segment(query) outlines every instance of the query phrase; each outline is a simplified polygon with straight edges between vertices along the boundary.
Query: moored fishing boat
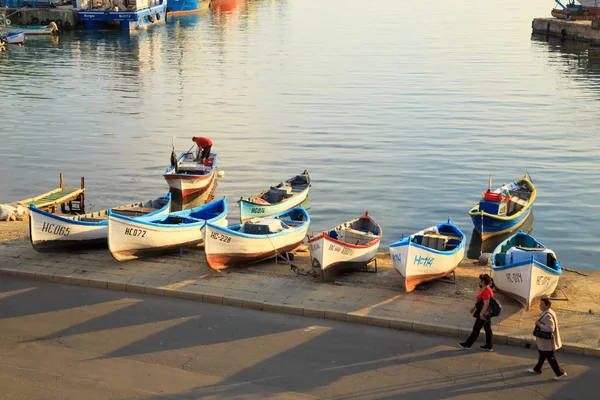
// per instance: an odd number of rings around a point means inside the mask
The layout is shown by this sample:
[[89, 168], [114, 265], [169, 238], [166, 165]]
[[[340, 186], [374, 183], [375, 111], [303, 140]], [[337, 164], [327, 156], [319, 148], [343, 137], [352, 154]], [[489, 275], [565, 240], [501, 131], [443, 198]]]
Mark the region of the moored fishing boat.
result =
[[492, 254], [491, 260], [492, 274], [496, 288], [519, 301], [528, 311], [532, 303], [543, 297], [552, 295], [556, 289], [562, 270], [554, 252], [546, 247], [529, 234], [520, 231], [498, 245]]
[[523, 178], [505, 185], [491, 192], [491, 177], [488, 183], [488, 190], [484, 192], [480, 201], [469, 212], [475, 228], [480, 233], [483, 240], [489, 237], [509, 232], [518, 228], [527, 218], [531, 213], [533, 204], [536, 198], [536, 189], [528, 173], [525, 173]]
[[25, 40], [25, 34], [21, 31], [18, 31], [14, 32], [0, 33], [0, 40], [8, 44], [20, 45], [24, 44]]
[[308, 239], [312, 268], [320, 269], [323, 279], [327, 279], [343, 270], [360, 268], [366, 266], [375, 256], [378, 250], [382, 236], [382, 230], [378, 223], [366, 212], [364, 216], [346, 222], [328, 231], [314, 235]]
[[419, 284], [441, 278], [451, 273], [464, 258], [465, 248], [465, 234], [449, 219], [447, 223], [437, 225], [418, 232], [390, 245], [390, 255], [394, 266], [401, 275], [403, 279], [406, 292], [411, 292]]
[[196, 155], [192, 152], [185, 152], [180, 155], [166, 171], [163, 175], [169, 186], [173, 197], [173, 210], [182, 210], [208, 203], [212, 200], [217, 184], [216, 179], [217, 155], [212, 152], [207, 160], [196, 160]]
[[210, 267], [218, 270], [230, 267], [239, 266], [272, 258], [278, 255], [282, 255], [293, 250], [302, 243], [307, 232], [310, 221], [308, 213], [302, 207], [298, 207], [266, 218], [256, 218], [241, 224], [226, 227], [222, 227], [211, 223], [207, 223], [205, 238], [205, 252], [207, 261]]
[[[43, 252], [94, 247], [103, 247], [107, 245], [108, 225], [108, 217], [109, 209], [82, 215], [68, 216], [55, 215], [41, 210], [30, 204], [30, 239], [33, 247], [36, 251]], [[170, 194], [153, 200], [140, 202], [110, 209], [112, 213], [129, 216], [135, 218], [170, 213], [171, 198]]]
[[205, 205], [187, 210], [137, 219], [109, 212], [108, 221], [108, 244], [109, 250], [115, 259], [119, 261], [129, 260], [147, 256], [169, 253], [178, 250], [183, 247], [191, 247], [203, 245], [205, 229], [207, 222], [220, 226], [227, 226], [227, 210], [226, 197]]
[[115, 27], [128, 30], [132, 30], [166, 22], [166, 16], [167, 0], [125, 0], [124, 2], [119, 0], [109, 0], [99, 8], [95, 8], [95, 4], [93, 1], [83, 0], [78, 11], [78, 17], [83, 23], [86, 29], [101, 29]]
[[19, 25], [11, 24], [9, 19], [5, 25], [0, 25], [0, 31], [3, 31], [7, 33], [22, 32], [27, 36], [46, 35], [51, 35], [58, 32], [58, 28], [55, 22], [51, 22], [47, 25], [38, 26], [30, 25]]
[[240, 218], [242, 223], [253, 218], [270, 216], [293, 208], [301, 205], [306, 201], [310, 187], [310, 177], [306, 169], [304, 172], [261, 192], [256, 196], [251, 196], [247, 198], [241, 198], [239, 202], [240, 210]]
[[207, 10], [210, 8], [211, 0], [167, 0], [167, 16], [178, 16], [185, 15]]

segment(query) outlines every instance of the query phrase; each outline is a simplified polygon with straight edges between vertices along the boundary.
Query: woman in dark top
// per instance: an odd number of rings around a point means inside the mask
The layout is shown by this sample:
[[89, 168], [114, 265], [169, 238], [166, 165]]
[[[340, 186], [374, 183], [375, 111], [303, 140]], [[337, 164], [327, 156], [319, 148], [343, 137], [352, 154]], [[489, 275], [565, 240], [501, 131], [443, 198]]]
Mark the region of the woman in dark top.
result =
[[482, 289], [477, 295], [475, 305], [468, 311], [476, 318], [472, 332], [468, 339], [464, 342], [459, 343], [459, 346], [463, 349], [469, 349], [477, 339], [482, 327], [485, 331], [486, 343], [479, 348], [484, 351], [493, 351], [492, 344], [493, 335], [491, 327], [491, 318], [487, 319], [485, 317], [489, 307], [490, 299], [494, 297], [493, 289], [490, 287], [492, 280], [488, 274], [481, 274], [479, 277], [480, 281], [479, 285]]

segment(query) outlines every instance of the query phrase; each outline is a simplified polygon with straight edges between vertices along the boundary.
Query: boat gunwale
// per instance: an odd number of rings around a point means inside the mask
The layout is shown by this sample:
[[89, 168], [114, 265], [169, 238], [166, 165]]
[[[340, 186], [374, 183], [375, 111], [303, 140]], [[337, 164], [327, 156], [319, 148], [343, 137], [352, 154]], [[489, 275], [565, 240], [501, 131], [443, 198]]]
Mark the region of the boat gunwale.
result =
[[428, 229], [427, 227], [421, 231], [414, 233], [403, 239], [389, 245], [390, 248], [402, 247], [407, 246], [412, 246], [422, 250], [426, 250], [435, 254], [448, 255], [452, 255], [456, 253], [461, 250], [465, 246], [466, 238], [465, 234], [452, 222], [449, 221], [444, 223], [436, 225], [439, 231], [440, 226], [448, 225], [453, 227], [462, 235], [461, 242], [458, 246], [451, 250], [447, 251], [442, 251], [434, 249], [412, 242], [412, 238], [419, 233], [424, 231]]
[[[265, 218], [274, 219], [277, 217], [283, 216], [297, 210], [301, 211], [305, 217], [305, 221], [298, 221], [302, 223], [295, 226], [289, 226], [289, 229], [279, 232], [268, 234], [248, 234], [231, 229], [240, 227], [244, 224], [238, 224], [227, 227], [223, 227], [207, 222], [207, 226], [213, 229], [225, 232], [232, 235], [249, 239], [268, 239], [294, 233], [300, 230], [307, 228], [310, 223], [310, 217], [306, 210], [303, 207], [299, 206], [283, 212], [266, 217], [257, 217], [260, 218]], [[285, 223], [283, 219], [277, 218], [278, 219]]]
[[[366, 245], [354, 245], [347, 242], [332, 238], [327, 231], [321, 232], [308, 238], [308, 243], [312, 243], [321, 239], [328, 240], [340, 245], [343, 246], [356, 249], [367, 249], [374, 246], [379, 243], [380, 243], [383, 235], [383, 231], [381, 227], [372, 217], [368, 216], [371, 220], [379, 229], [379, 234], [370, 242]], [[332, 229], [333, 230], [339, 227], [343, 227], [345, 224], [353, 222], [366, 217], [364, 216], [347, 221], [339, 225]]]
[[504, 221], [510, 221], [518, 218], [525, 212], [530, 210], [537, 196], [537, 190], [534, 184], [526, 176], [514, 182], [519, 183], [524, 181], [528, 183], [532, 188], [531, 195], [526, 205], [520, 210], [516, 213], [510, 216], [502, 216], [488, 213], [480, 210], [479, 202], [468, 212], [471, 217], [481, 216], [485, 216], [494, 219]]
[[[508, 238], [497, 245], [492, 254], [490, 263], [493, 271], [500, 271], [525, 265], [530, 264], [535, 265], [543, 269], [556, 275], [562, 275], [562, 268], [557, 258], [555, 258], [555, 263], [556, 269], [548, 266], [536, 260], [531, 260], [531, 259], [515, 263], [499, 266], [495, 265], [495, 256], [499, 253], [498, 248], [499, 249], [510, 241], [518, 236], [526, 236], [532, 239], [536, 244], [540, 245], [543, 249], [552, 250], [547, 247], [540, 242], [533, 236], [522, 231], [518, 231], [518, 232]], [[512, 248], [517, 246], [511, 246]]]
[[[82, 221], [72, 219], [81, 215], [75, 215], [67, 217], [60, 215], [56, 215], [40, 209], [31, 204], [30, 203], [29, 209], [31, 212], [40, 214], [65, 223], [70, 223], [83, 226], [92, 226], [99, 227], [108, 225], [108, 217], [111, 210], [115, 208], [123, 207], [123, 206], [119, 206], [98, 211], [95, 213], [102, 213], [106, 211], [107, 219], [96, 222]], [[166, 198], [169, 201], [164, 206], [150, 213], [141, 215], [141, 216], [148, 217], [164, 211], [166, 209], [170, 209], [171, 203], [171, 195], [170, 193], [164, 196], [149, 200], [153, 201]], [[140, 203], [131, 203], [124, 206], [126, 206]]]
[[252, 197], [240, 198], [239, 203], [245, 203], [266, 208], [271, 207], [279, 206], [309, 191], [311, 184], [311, 179], [309, 175], [307, 169], [300, 174], [294, 176], [283, 182], [288, 182], [294, 179], [299, 176], [304, 175], [306, 176], [307, 180], [306, 188], [299, 192], [295, 193], [279, 202], [266, 204], [262, 203], [258, 203], [252, 199], [262, 198], [263, 195], [269, 192], [270, 188], [264, 190], [257, 195]]
[[[138, 224], [159, 228], [172, 229], [179, 229], [187, 227], [193, 227], [204, 226], [209, 222], [217, 222], [227, 217], [228, 210], [227, 207], [226, 199], [224, 196], [223, 198], [195, 208], [199, 210], [203, 208], [208, 208], [209, 205], [216, 206], [214, 203], [221, 202], [223, 205], [223, 211], [216, 216], [208, 220], [199, 220], [199, 221], [187, 224], [176, 224], [178, 225], [159, 223], [148, 221], [148, 217], [156, 217], [155, 213], [133, 218], [113, 213], [111, 210], [108, 210], [108, 218], [112, 218], [127, 222], [132, 222]], [[175, 216], [178, 214], [194, 209], [189, 209], [170, 213], [163, 215], [164, 217]]]

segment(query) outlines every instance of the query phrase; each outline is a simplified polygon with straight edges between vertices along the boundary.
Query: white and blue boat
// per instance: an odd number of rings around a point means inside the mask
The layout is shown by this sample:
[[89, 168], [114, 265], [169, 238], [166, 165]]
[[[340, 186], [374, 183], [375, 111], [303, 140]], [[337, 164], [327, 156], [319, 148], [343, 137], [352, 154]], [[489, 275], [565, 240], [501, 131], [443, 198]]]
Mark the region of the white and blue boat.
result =
[[301, 244], [306, 236], [310, 220], [308, 213], [302, 207], [298, 207], [266, 218], [255, 218], [240, 224], [224, 227], [211, 223], [207, 223], [205, 238], [205, 252], [207, 261], [210, 267], [218, 270], [235, 266], [241, 266], [282, 255], [293, 250]]
[[533, 303], [542, 297], [552, 295], [556, 289], [562, 270], [554, 252], [546, 247], [532, 236], [520, 231], [498, 245], [492, 254], [491, 260], [492, 274], [496, 288], [519, 301], [528, 310]]
[[253, 218], [271, 216], [302, 205], [307, 199], [310, 186], [310, 177], [306, 169], [304, 172], [261, 192], [257, 195], [239, 199], [240, 213], [240, 218], [242, 223]]
[[25, 35], [23, 31], [7, 32], [3, 33], [0, 29], [0, 42], [7, 44], [21, 45], [24, 44], [25, 40]]
[[110, 5], [99, 9], [92, 8], [93, 2], [86, 2], [81, 9], [78, 9], [78, 17], [83, 22], [86, 29], [102, 29], [112, 27], [119, 27], [126, 30], [132, 30], [145, 27], [165, 22], [166, 18], [167, 0], [111, 0]]
[[178, 16], [190, 14], [208, 10], [212, 1], [213, 0], [167, 0], [167, 16]]
[[196, 247], [204, 244], [204, 235], [207, 222], [220, 226], [227, 226], [227, 210], [226, 197], [205, 205], [191, 209], [143, 218], [132, 218], [109, 211], [108, 222], [108, 246], [111, 253], [116, 260], [121, 261], [135, 259], [142, 257], [163, 254], [177, 251], [184, 247]]
[[483, 240], [493, 236], [513, 231], [523, 224], [523, 223], [531, 213], [533, 204], [536, 198], [536, 188], [527, 172], [522, 179], [506, 184], [492, 192], [491, 189], [491, 176], [488, 185], [488, 190], [484, 192], [480, 201], [469, 212], [475, 228], [480, 234]]
[[140, 202], [82, 215], [69, 216], [55, 215], [39, 209], [32, 204], [30, 206], [30, 239], [33, 247], [36, 251], [43, 252], [62, 250], [72, 250], [95, 247], [106, 247], [108, 234], [108, 216], [109, 212], [135, 218], [165, 214], [170, 213], [171, 199], [171, 194], [153, 200]]
[[442, 278], [453, 272], [454, 270], [464, 258], [466, 236], [449, 218], [448, 222], [427, 228], [390, 245], [390, 255], [395, 268], [401, 274], [406, 292], [412, 292], [416, 286], [422, 283]]

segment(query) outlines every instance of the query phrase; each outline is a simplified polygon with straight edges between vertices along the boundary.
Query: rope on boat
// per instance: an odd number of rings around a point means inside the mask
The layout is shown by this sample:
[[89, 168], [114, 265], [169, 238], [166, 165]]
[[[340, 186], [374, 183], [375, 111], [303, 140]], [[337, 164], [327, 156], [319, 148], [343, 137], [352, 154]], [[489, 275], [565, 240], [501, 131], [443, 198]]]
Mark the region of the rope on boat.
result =
[[300, 276], [311, 276], [315, 278], [319, 277], [313, 269], [308, 271], [300, 268], [295, 265], [291, 261], [287, 252], [285, 253], [285, 257], [281, 255], [272, 242], [268, 234], [266, 236], [275, 251], [275, 259], [276, 265], [279, 258], [280, 257], [288, 262], [291, 270]]

